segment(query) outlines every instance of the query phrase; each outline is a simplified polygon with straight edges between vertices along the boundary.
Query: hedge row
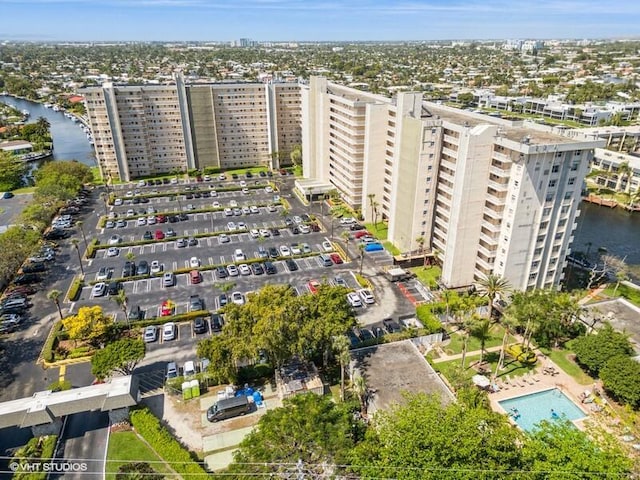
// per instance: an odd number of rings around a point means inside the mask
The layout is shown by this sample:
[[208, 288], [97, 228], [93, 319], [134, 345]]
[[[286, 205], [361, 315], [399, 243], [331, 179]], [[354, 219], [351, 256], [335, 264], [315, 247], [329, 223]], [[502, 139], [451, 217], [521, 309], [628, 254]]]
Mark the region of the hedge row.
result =
[[87, 259], [94, 258], [95, 254], [96, 251], [99, 244], [99, 240], [97, 238], [93, 238], [89, 243], [87, 247], [85, 255]]
[[133, 322], [130, 323], [131, 328], [142, 328], [151, 325], [160, 325], [169, 322], [173, 322], [178, 323], [192, 320], [198, 317], [205, 316], [209, 316], [209, 311], [203, 310], [198, 311], [194, 311], [181, 314], [166, 316], [162, 317], [150, 317], [150, 318]]
[[82, 289], [84, 283], [83, 280], [79, 279], [75, 279], [72, 283], [68, 291], [68, 292], [67, 296], [70, 301], [75, 301], [78, 297]]
[[48, 460], [52, 459], [57, 441], [57, 435], [50, 435], [46, 436], [33, 438], [23, 447], [16, 451], [15, 455], [13, 456], [11, 464], [18, 464], [23, 465], [23, 468], [17, 469], [11, 478], [19, 480], [45, 480], [48, 476], [48, 472], [43, 470], [39, 471], [29, 471], [29, 466], [37, 462], [37, 459]]
[[58, 334], [62, 331], [63, 327], [62, 321], [57, 321], [53, 326], [51, 330], [50, 334], [45, 343], [43, 347], [42, 354], [42, 358], [47, 362], [54, 362], [54, 350], [56, 345]]
[[[120, 198], [124, 201], [134, 198], [148, 198], [171, 197], [175, 197], [179, 195], [186, 195], [195, 192], [196, 190], [191, 191], [171, 192], [166, 192], [143, 194], [137, 195], [134, 197], [128, 197], [124, 196], [116, 197], [115, 195], [109, 198], [109, 203], [112, 205], [116, 198]], [[208, 190], [204, 189], [200, 190], [200, 193], [214, 190], [217, 192], [229, 192], [240, 191], [244, 188], [248, 188], [250, 190], [255, 190], [264, 188], [271, 185], [269, 181], [264, 183], [256, 184], [249, 184], [245, 187], [232, 186], [226, 187], [222, 187]]]
[[143, 437], [161, 458], [167, 462], [174, 471], [185, 478], [204, 478], [209, 475], [206, 470], [198, 463], [194, 460], [191, 454], [161, 425], [159, 420], [147, 408], [132, 411], [131, 416], [132, 427]]

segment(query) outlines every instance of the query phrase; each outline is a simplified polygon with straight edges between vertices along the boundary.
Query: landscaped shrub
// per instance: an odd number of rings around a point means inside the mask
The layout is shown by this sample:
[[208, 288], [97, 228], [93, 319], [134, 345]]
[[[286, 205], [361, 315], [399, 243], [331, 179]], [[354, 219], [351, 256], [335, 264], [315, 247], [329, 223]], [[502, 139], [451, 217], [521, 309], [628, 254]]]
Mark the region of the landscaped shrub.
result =
[[637, 409], [640, 404], [640, 363], [628, 356], [624, 355], [619, 355], [608, 360], [600, 371], [600, 375], [604, 388], [616, 399]]
[[69, 289], [67, 296], [70, 301], [76, 301], [82, 289], [83, 285], [83, 281], [80, 279], [75, 279], [72, 283]]
[[86, 258], [93, 258], [95, 254], [96, 248], [99, 243], [99, 241], [97, 238], [90, 241], [88, 245], [86, 251]]
[[62, 331], [63, 325], [61, 321], [57, 321], [53, 326], [50, 334], [45, 343], [43, 347], [42, 353], [42, 357], [45, 362], [54, 362], [54, 350], [57, 346], [58, 338], [58, 334]]
[[57, 440], [57, 436], [53, 435], [32, 438], [25, 446], [16, 451], [12, 459], [11, 463], [16, 463], [25, 466], [20, 468], [13, 474], [12, 478], [19, 480], [45, 480], [48, 476], [48, 472], [44, 471], [29, 471], [28, 465], [37, 462], [38, 459], [47, 460], [52, 458]]
[[238, 383], [242, 384], [246, 383], [250, 383], [254, 382], [259, 379], [270, 379], [274, 374], [274, 370], [272, 366], [267, 364], [257, 364], [252, 366], [242, 367], [238, 370]]
[[605, 324], [596, 334], [592, 334], [578, 338], [573, 341], [573, 349], [576, 354], [576, 361], [589, 373], [593, 376], [597, 376], [602, 368], [606, 365], [609, 360], [619, 355], [630, 356], [633, 352], [632, 346], [626, 334], [615, 331], [611, 325]]
[[70, 381], [66, 380], [57, 380], [48, 386], [48, 389], [54, 392], [69, 390], [73, 387]]
[[159, 420], [147, 408], [132, 411], [131, 416], [131, 422], [134, 428], [150, 445], [160, 457], [170, 464], [171, 468], [178, 474], [187, 478], [205, 478], [208, 474], [199, 463], [196, 463], [189, 452], [161, 425]]

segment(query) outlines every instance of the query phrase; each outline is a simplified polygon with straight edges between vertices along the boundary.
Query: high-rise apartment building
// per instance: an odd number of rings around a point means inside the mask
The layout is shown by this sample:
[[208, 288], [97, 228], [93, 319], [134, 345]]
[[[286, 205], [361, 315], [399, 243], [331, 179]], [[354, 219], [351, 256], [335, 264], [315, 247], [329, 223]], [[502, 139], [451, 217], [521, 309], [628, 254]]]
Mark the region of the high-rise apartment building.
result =
[[577, 219], [583, 179], [593, 152], [602, 142], [579, 137], [570, 138], [553, 132], [548, 127], [521, 121], [507, 121], [422, 101], [421, 94], [401, 93], [391, 99], [330, 83], [325, 78], [314, 78], [303, 89], [303, 163], [305, 176], [334, 185], [348, 204], [361, 210], [367, 220], [378, 217], [388, 220], [388, 239], [403, 251], [415, 251], [423, 244], [438, 252], [443, 264], [442, 282], [449, 287], [468, 286], [490, 272], [505, 277], [517, 289], [556, 286], [562, 278], [566, 256], [569, 252]]
[[185, 84], [179, 74], [174, 85], [116, 86], [108, 83], [101, 87], [91, 87], [83, 90], [89, 123], [93, 134], [97, 160], [104, 176], [125, 180], [162, 173], [208, 167], [227, 168], [262, 165], [279, 168], [280, 162], [289, 163], [289, 155], [294, 146], [301, 143], [300, 117], [301, 113], [300, 90], [297, 84], [284, 83], [210, 84]]

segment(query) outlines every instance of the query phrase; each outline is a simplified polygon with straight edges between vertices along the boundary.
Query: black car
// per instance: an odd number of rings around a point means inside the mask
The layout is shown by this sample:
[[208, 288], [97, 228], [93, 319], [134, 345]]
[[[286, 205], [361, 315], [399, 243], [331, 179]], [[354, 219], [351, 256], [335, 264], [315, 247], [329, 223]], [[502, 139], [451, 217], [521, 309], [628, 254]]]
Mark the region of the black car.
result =
[[163, 178], [165, 179], [162, 179], [162, 183], [165, 184], [169, 184], [170, 182], [171, 181], [167, 178]]
[[279, 229], [274, 227], [269, 229], [272, 236], [280, 236], [281, 234]]
[[249, 179], [253, 177], [253, 174], [249, 171], [247, 171], [245, 175], [247, 179]]
[[168, 217], [169, 224], [170, 223], [176, 223], [180, 221], [179, 216], [175, 215], [172, 215]]
[[279, 252], [277, 248], [275, 247], [269, 247], [268, 251], [269, 255], [271, 258], [275, 259], [279, 257]]
[[273, 176], [273, 172], [272, 171], [268, 171], [267, 174], [268, 177], [272, 177]]
[[188, 240], [188, 246], [194, 246], [198, 245], [198, 240], [194, 237], [189, 237]]
[[198, 199], [202, 197], [202, 194], [201, 193], [196, 191], [195, 193], [194, 191], [193, 197]]
[[259, 174], [260, 177], [265, 177], [267, 176], [266, 172], [262, 171], [260, 171]]
[[194, 198], [193, 194], [189, 193], [185, 195], [185, 198], [188, 199], [192, 199]]
[[220, 267], [217, 267], [216, 271], [219, 278], [224, 278], [228, 277], [228, 272], [226, 268], [222, 266], [218, 266]]
[[53, 229], [43, 235], [44, 240], [55, 240], [64, 239], [66, 238], [70, 235], [68, 231], [56, 229]]
[[11, 192], [4, 192], [3, 195], [3, 199], [9, 199], [14, 197], [14, 194]]
[[206, 333], [207, 331], [207, 322], [205, 318], [203, 317], [196, 317], [194, 320], [193, 325], [193, 329], [194, 333], [199, 334]]
[[132, 202], [134, 205], [142, 203], [141, 202], [139, 197], [135, 197]]
[[25, 273], [34, 273], [43, 272], [46, 270], [46, 266], [44, 263], [40, 262], [33, 262], [35, 263], [30, 263], [23, 266], [22, 268], [22, 272]]
[[128, 314], [128, 319], [131, 321], [136, 321], [143, 320], [145, 317], [145, 311], [143, 310], [138, 306], [133, 306], [135, 307], [131, 308]]
[[180, 221], [185, 221], [189, 219], [188, 214], [184, 213], [180, 213], [178, 217]]
[[149, 198], [145, 197], [141, 197], [140, 200], [141, 203], [144, 204], [149, 203]]
[[350, 230], [353, 231], [363, 230], [366, 228], [362, 225], [357, 223], [355, 223], [349, 226]]
[[143, 240], [153, 240], [153, 235], [151, 231], [145, 231], [144, 235], [143, 236]]
[[40, 276], [34, 273], [24, 273], [26, 274], [19, 275], [15, 277], [12, 283], [16, 285], [26, 285], [40, 282], [41, 280]]
[[303, 214], [302, 213], [301, 218], [304, 222], [309, 222], [311, 219], [309, 215], [307, 214]]
[[285, 262], [287, 267], [289, 271], [296, 271], [298, 270], [298, 266], [294, 260], [292, 259], [287, 259]]
[[192, 311], [204, 310], [204, 302], [202, 298], [198, 295], [191, 295], [190, 298], [189, 306], [189, 310]]
[[213, 313], [210, 320], [211, 322], [211, 329], [213, 332], [217, 332], [221, 331], [224, 324], [223, 316], [217, 313]]
[[375, 338], [371, 330], [364, 328], [360, 329], [361, 335], [363, 341], [367, 341], [372, 339]]
[[134, 276], [136, 271], [136, 266], [134, 262], [130, 261], [126, 261], [124, 265], [122, 273], [122, 277], [125, 277]]
[[219, 302], [219, 305], [221, 308], [227, 305], [228, 301], [228, 298], [226, 294], [225, 293], [221, 293], [218, 298]]
[[262, 265], [259, 263], [253, 263], [252, 265], [251, 263], [251, 268], [254, 275], [261, 275], [264, 273], [264, 269]]
[[299, 234], [300, 232], [298, 227], [296, 226], [291, 226], [290, 229], [291, 233], [294, 234]]
[[119, 282], [110, 282], [108, 285], [107, 290], [107, 294], [110, 295], [117, 295], [118, 293], [122, 288], [122, 284]]
[[238, 179], [238, 175], [235, 173], [233, 173], [232, 176], [233, 179], [236, 180]]
[[402, 329], [399, 324], [394, 321], [390, 318], [387, 318], [383, 320], [383, 327], [389, 334], [396, 333], [397, 333], [403, 330]]
[[265, 262], [264, 265], [265, 272], [267, 275], [276, 274], [277, 272], [277, 270], [275, 266], [272, 262]]
[[136, 274], [139, 275], [149, 275], [150, 271], [150, 268], [148, 262], [144, 260], [141, 260], [138, 264], [137, 268], [136, 269]]
[[378, 326], [373, 328], [373, 333], [376, 338], [382, 338], [385, 334], [386, 332], [380, 327]]

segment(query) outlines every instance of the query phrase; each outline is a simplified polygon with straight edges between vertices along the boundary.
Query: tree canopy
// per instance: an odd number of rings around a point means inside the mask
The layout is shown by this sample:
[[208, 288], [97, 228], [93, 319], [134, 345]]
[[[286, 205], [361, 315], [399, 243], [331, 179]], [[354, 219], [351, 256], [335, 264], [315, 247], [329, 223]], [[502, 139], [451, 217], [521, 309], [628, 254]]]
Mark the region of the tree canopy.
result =
[[28, 170], [28, 165], [24, 162], [20, 161], [16, 156], [8, 152], [0, 150], [0, 190], [4, 191], [13, 190], [23, 185], [23, 180]]
[[89, 167], [76, 161], [58, 161], [47, 163], [37, 170], [34, 175], [36, 184], [35, 196], [40, 198], [62, 200], [69, 200], [75, 197], [83, 184], [92, 181], [93, 175]]
[[364, 432], [364, 425], [353, 417], [358, 405], [346, 403], [336, 404], [330, 397], [311, 394], [293, 396], [283, 401], [283, 407], [268, 411], [260, 420], [258, 426], [243, 440], [234, 456], [234, 461], [228, 469], [232, 477], [245, 478], [252, 476], [284, 475], [288, 472], [293, 474], [299, 471], [296, 464], [301, 461], [300, 468], [309, 475], [335, 474], [344, 469], [338, 466], [346, 464], [349, 453]]
[[144, 358], [145, 352], [145, 343], [140, 339], [125, 338], [109, 344], [103, 349], [97, 351], [91, 359], [92, 368], [92, 372], [95, 377], [102, 380], [110, 376], [114, 371], [126, 375], [131, 374], [139, 362]]
[[611, 358], [622, 355], [627, 356], [632, 355], [633, 349], [627, 335], [616, 331], [610, 324], [606, 324], [596, 333], [581, 337], [577, 339], [573, 342], [573, 348], [576, 354], [576, 360], [582, 366], [593, 376], [598, 376], [601, 370]]
[[106, 334], [110, 325], [113, 323], [112, 317], [104, 315], [102, 307], [98, 306], [81, 307], [76, 315], [66, 317], [63, 321], [63, 325], [65, 330], [71, 339], [76, 340], [86, 340], [94, 343]]
[[600, 376], [604, 387], [614, 398], [635, 408], [640, 407], [640, 363], [627, 355], [619, 355], [609, 359], [606, 363], [600, 370]]

